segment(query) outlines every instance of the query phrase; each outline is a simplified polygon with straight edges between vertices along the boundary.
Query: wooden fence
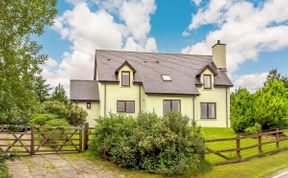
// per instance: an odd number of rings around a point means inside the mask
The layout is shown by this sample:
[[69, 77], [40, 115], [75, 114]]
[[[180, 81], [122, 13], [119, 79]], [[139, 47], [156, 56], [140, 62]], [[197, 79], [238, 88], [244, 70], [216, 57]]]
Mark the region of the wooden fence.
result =
[[[259, 134], [243, 136], [238, 135], [238, 136], [231, 138], [224, 138], [205, 140], [206, 144], [206, 150], [205, 155], [207, 160], [207, 155], [213, 154], [213, 155], [221, 158], [221, 161], [214, 161], [214, 165], [220, 165], [233, 163], [250, 160], [254, 158], [261, 157], [267, 155], [276, 153], [284, 150], [288, 150], [288, 137], [284, 133], [288, 131], [288, 130], [282, 130], [276, 129], [278, 130], [272, 131], [259, 133]], [[233, 148], [219, 149], [214, 149], [219, 147], [224, 148], [226, 144], [230, 145], [234, 145]], [[262, 148], [266, 145], [271, 145], [264, 150], [264, 149]], [[241, 156], [244, 151], [246, 151], [245, 156]], [[284, 143], [282, 147], [280, 147], [280, 143]], [[235, 153], [230, 155], [226, 153]], [[275, 144], [272, 148], [271, 146]], [[252, 143], [254, 139], [254, 143]]]
[[48, 154], [69, 153], [82, 152], [88, 148], [88, 135], [89, 127], [86, 123], [83, 127], [58, 127], [36, 126], [22, 126], [4, 125], [0, 125], [0, 150], [6, 153], [16, 153], [20, 155]]

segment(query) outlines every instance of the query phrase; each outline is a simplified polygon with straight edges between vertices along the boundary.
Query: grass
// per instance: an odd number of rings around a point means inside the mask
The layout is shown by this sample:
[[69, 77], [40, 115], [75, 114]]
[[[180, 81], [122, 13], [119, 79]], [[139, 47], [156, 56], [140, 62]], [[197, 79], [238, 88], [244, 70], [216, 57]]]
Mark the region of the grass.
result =
[[[207, 128], [203, 127], [202, 130], [202, 135], [203, 135], [205, 139], [230, 138], [232, 138], [237, 136], [231, 128]], [[236, 148], [236, 143], [235, 139], [230, 141], [214, 142], [205, 144], [207, 147], [213, 150], [219, 150]], [[250, 149], [241, 151], [241, 157], [244, 158], [259, 154], [258, 149], [259, 148], [255, 147]], [[258, 139], [252, 138], [244, 138], [246, 139], [241, 139], [240, 143], [241, 147], [244, 147], [253, 145], [258, 144]], [[206, 160], [207, 160], [212, 163], [224, 161], [226, 160], [214, 154], [210, 154], [205, 156]], [[277, 144], [273, 143], [271, 144], [263, 145], [262, 150], [263, 148], [263, 153], [265, 153], [276, 149], [276, 145]], [[236, 152], [227, 152], [222, 154], [232, 159], [236, 158]], [[280, 142], [280, 148], [287, 147], [288, 145], [288, 141], [284, 141]], [[270, 138], [263, 138], [263, 143], [270, 141], [275, 138], [272, 137]]]
[[8, 169], [4, 162], [0, 161], [0, 177], [3, 178], [9, 178], [10, 177], [8, 171]]
[[272, 174], [278, 171], [288, 167], [288, 163], [287, 159], [288, 155], [288, 151], [286, 151], [273, 155], [244, 162], [214, 167], [212, 171], [204, 175], [199, 177], [207, 178], [211, 177], [216, 178], [221, 178], [225, 177], [234, 178], [241, 178], [245, 177], [254, 178], [264, 177]]
[[[285, 151], [278, 154], [273, 155], [265, 157], [244, 162], [226, 165], [220, 166], [216, 166], [212, 168], [211, 172], [204, 175], [200, 175], [196, 178], [221, 178], [225, 177], [234, 178], [241, 178], [245, 177], [254, 178], [264, 177], [272, 174], [287, 167], [288, 167], [287, 156], [288, 158], [288, 151]], [[144, 172], [138, 171], [133, 171], [121, 168], [114, 164], [110, 162], [99, 159], [88, 152], [84, 154], [73, 154], [78, 158], [83, 157], [91, 161], [96, 165], [101, 165], [105, 171], [112, 171], [120, 175], [124, 175], [124, 177], [133, 178], [164, 178], [165, 176], [158, 175], [154, 174], [149, 174]]]

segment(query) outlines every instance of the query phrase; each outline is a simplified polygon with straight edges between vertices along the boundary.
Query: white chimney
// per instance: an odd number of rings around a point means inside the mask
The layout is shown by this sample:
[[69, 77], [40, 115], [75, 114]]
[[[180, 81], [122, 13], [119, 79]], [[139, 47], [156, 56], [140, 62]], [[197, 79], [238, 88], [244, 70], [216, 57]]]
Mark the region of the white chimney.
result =
[[216, 66], [219, 70], [227, 71], [226, 68], [226, 44], [221, 44], [220, 40], [217, 40], [217, 43], [212, 46], [212, 59]]

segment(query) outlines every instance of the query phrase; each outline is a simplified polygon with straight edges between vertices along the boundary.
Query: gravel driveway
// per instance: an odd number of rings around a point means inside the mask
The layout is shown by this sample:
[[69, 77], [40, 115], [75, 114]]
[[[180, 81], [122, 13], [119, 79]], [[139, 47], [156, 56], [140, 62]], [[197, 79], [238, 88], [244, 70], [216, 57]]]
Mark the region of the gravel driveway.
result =
[[125, 174], [121, 175], [118, 171], [114, 172], [105, 168], [105, 166], [98, 165], [91, 161], [87, 160], [81, 156], [83, 154], [70, 154], [60, 155], [36, 155], [27, 157], [23, 157], [19, 160], [13, 161], [8, 161], [6, 165], [8, 166], [9, 171], [10, 175], [14, 178], [45, 178], [43, 177], [52, 178], [79, 178], [77, 177], [98, 178], [104, 178], [125, 177]]

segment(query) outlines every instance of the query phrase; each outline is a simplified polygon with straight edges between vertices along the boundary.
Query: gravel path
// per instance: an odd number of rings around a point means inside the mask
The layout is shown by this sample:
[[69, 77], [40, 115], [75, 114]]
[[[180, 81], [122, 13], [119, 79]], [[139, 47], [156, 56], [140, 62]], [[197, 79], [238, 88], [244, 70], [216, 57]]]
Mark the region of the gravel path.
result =
[[106, 169], [102, 165], [97, 165], [93, 162], [81, 157], [74, 154], [70, 155], [69, 154], [63, 155], [58, 155], [36, 155], [27, 157], [23, 157], [19, 160], [13, 161], [8, 161], [7, 166], [9, 170], [10, 175], [14, 178], [64, 178], [108, 178], [124, 177], [126, 176]]

